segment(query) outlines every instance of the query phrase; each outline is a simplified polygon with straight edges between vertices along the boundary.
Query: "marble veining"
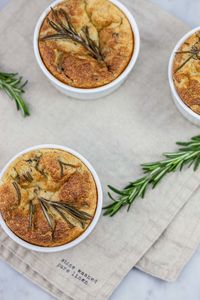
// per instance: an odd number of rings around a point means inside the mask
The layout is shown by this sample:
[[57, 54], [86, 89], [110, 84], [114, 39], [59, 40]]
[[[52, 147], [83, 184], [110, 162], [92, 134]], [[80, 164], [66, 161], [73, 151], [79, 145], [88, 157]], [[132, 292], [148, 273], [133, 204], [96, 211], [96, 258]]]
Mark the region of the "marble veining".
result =
[[[186, 300], [190, 299], [195, 300], [200, 300], [200, 287], [199, 283], [200, 273], [200, 246], [195, 254], [182, 273], [176, 283], [167, 283], [152, 277], [134, 269], [130, 272], [118, 287], [110, 299], [111, 300]], [[44, 300], [53, 300], [54, 298], [46, 293], [38, 287], [12, 269], [5, 263], [0, 261], [0, 300], [11, 300], [15, 299], [26, 300], [33, 300], [37, 299]], [[200, 24], [199, 20], [200, 4], [200, 0], [148, 0], [157, 4], [177, 17], [188, 23], [192, 27], [199, 26]], [[10, 1], [8, 0], [0, 0], [0, 9]]]

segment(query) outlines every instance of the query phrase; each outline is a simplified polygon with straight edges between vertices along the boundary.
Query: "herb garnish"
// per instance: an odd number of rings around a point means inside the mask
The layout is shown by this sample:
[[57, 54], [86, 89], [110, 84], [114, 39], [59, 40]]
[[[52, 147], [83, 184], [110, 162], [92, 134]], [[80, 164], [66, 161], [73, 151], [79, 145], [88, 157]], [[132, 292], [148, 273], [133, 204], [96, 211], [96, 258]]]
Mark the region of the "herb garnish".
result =
[[49, 24], [56, 32], [55, 34], [48, 35], [39, 39], [42, 41], [53, 40], [64, 39], [71, 40], [82, 45], [89, 52], [92, 57], [99, 61], [103, 61], [103, 56], [102, 56], [100, 48], [95, 41], [91, 39], [88, 26], [84, 26], [82, 29], [80, 34], [78, 33], [72, 24], [69, 16], [66, 11], [60, 8], [60, 9], [55, 10], [51, 8], [53, 19], [47, 19]]
[[29, 182], [31, 183], [33, 181], [33, 177], [31, 176], [30, 172], [25, 172], [27, 173], [23, 174], [24, 179]]
[[15, 189], [17, 195], [18, 201], [18, 206], [20, 204], [21, 200], [21, 194], [20, 189], [17, 183], [15, 182], [13, 182], [13, 185]]
[[35, 206], [32, 201], [32, 199], [29, 203], [29, 226], [32, 230], [33, 226], [33, 219], [35, 211]]
[[175, 70], [175, 74], [177, 72], [181, 69], [192, 59], [196, 60], [200, 60], [200, 36], [197, 36], [198, 40], [195, 44], [190, 47], [192, 48], [186, 51], [179, 51], [175, 53], [178, 54], [189, 54], [189, 57]]
[[47, 221], [49, 226], [50, 226], [51, 230], [54, 231], [55, 227], [55, 223], [52, 215], [49, 211], [48, 207], [44, 201], [43, 202], [42, 198], [38, 198], [38, 199], [40, 202], [41, 207], [44, 215]]
[[64, 168], [67, 167], [76, 168], [74, 169], [78, 168], [78, 166], [71, 164], [63, 162], [60, 160], [58, 160], [60, 166], [61, 174], [61, 179], [64, 175]]
[[71, 226], [74, 227], [74, 226], [68, 218], [67, 215], [70, 215], [72, 218], [77, 220], [80, 224], [83, 229], [87, 221], [92, 219], [92, 216], [87, 213], [83, 211], [79, 210], [73, 206], [66, 204], [68, 203], [49, 200], [42, 197], [38, 197], [39, 201], [45, 217], [52, 231], [54, 231], [55, 225], [54, 218], [51, 212], [51, 209], [54, 209], [62, 218], [65, 221]]
[[62, 219], [64, 219], [65, 222], [69, 224], [68, 225], [71, 227], [69, 228], [74, 228], [74, 226], [67, 217], [62, 211], [61, 209], [55, 206], [54, 205], [54, 210], [60, 215]]
[[146, 192], [148, 187], [155, 188], [165, 175], [172, 172], [179, 170], [181, 171], [183, 167], [187, 165], [189, 167], [194, 166], [194, 172], [198, 169], [200, 165], [200, 136], [195, 136], [197, 137], [192, 137], [190, 141], [186, 142], [177, 142], [177, 145], [181, 146], [176, 152], [166, 153], [162, 155], [166, 158], [162, 160], [157, 162], [143, 164], [141, 165], [144, 173], [144, 176], [137, 180], [132, 182], [126, 187], [122, 190], [119, 190], [109, 185], [109, 189], [113, 192], [118, 195], [118, 199], [115, 199], [109, 192], [108, 194], [113, 202], [109, 206], [104, 207], [105, 211], [104, 215], [108, 215], [113, 216], [124, 206], [128, 206], [128, 211], [135, 200], [135, 199], [140, 197], [144, 198]]
[[[37, 156], [31, 159], [25, 160], [25, 161], [34, 167], [36, 171], [40, 173], [41, 175], [45, 177], [46, 175], [44, 171], [45, 170], [40, 170], [39, 167], [40, 162], [41, 158], [41, 156], [37, 157], [39, 156]], [[30, 179], [30, 176], [29, 177]]]
[[10, 98], [10, 99], [15, 101], [17, 108], [17, 110], [21, 110], [23, 114], [24, 117], [29, 116], [30, 114], [27, 106], [24, 101], [22, 97], [22, 95], [24, 92], [24, 88], [27, 83], [27, 81], [26, 80], [23, 84], [22, 79], [22, 77], [18, 77], [18, 73], [4, 73], [0, 72], [0, 90], [3, 90]]

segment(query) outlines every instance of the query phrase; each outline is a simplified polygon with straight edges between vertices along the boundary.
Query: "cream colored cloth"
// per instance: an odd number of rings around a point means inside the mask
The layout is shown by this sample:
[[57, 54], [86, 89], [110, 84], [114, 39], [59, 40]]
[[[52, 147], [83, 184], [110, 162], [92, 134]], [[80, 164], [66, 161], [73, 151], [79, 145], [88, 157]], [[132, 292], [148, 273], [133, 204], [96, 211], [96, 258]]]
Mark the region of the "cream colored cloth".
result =
[[[0, 54], [2, 70], [11, 71], [17, 70], [29, 80], [26, 96], [31, 108], [31, 117], [24, 119], [17, 113], [14, 105], [5, 95], [1, 94], [1, 128], [0, 169], [15, 154], [23, 149], [36, 144], [47, 143], [62, 144], [77, 150], [90, 160], [99, 174], [104, 188], [104, 202], [108, 201], [106, 194], [108, 183], [120, 187], [140, 175], [139, 163], [158, 159], [160, 153], [174, 148], [175, 141], [188, 138], [198, 133], [198, 129], [183, 119], [172, 102], [167, 79], [167, 67], [169, 56], [176, 42], [188, 29], [183, 24], [154, 6], [141, 0], [122, 0], [136, 17], [140, 30], [142, 43], [140, 57], [130, 77], [118, 91], [106, 98], [95, 101], [79, 101], [70, 99], [56, 91], [41, 73], [34, 58], [32, 43], [34, 27], [39, 16], [45, 7], [49, 4], [49, 0], [12, 0], [12, 4], [1, 12], [0, 25], [1, 42]], [[138, 267], [166, 280], [174, 279], [195, 248], [199, 240], [199, 229], [196, 225], [197, 211], [191, 216], [195, 218], [194, 227], [188, 222], [193, 238], [186, 232], [182, 216], [188, 213], [187, 206], [192, 207], [192, 201], [198, 201], [193, 198], [199, 187], [200, 172], [194, 173], [190, 170], [170, 175], [154, 191], [150, 191], [143, 200], [138, 199], [128, 214], [124, 208], [114, 218], [102, 217], [93, 233], [78, 246], [70, 250], [54, 254], [45, 254], [28, 251], [14, 243], [1, 231], [0, 256], [17, 270], [45, 289], [59, 299], [78, 300], [106, 300], [128, 271], [140, 261]], [[182, 258], [175, 266], [171, 266], [171, 256], [175, 257], [183, 249]], [[186, 241], [189, 236], [192, 242], [190, 250]], [[178, 245], [176, 250], [173, 246], [176, 240]], [[163, 246], [169, 254], [167, 258]]]
[[199, 199], [200, 189], [198, 188], [194, 193], [190, 199], [183, 208], [159, 239], [151, 248], [139, 262], [136, 267], [145, 272], [164, 280], [169, 281], [175, 281], [184, 267], [195, 251], [200, 242], [200, 210]]

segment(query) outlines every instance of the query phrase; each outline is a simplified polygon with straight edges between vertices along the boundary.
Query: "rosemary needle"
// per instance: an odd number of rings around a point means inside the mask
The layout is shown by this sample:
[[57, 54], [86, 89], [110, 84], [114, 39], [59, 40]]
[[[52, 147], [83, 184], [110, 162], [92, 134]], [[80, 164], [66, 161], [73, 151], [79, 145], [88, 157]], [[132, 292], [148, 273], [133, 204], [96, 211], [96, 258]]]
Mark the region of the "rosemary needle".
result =
[[192, 45], [190, 49], [186, 51], [180, 51], [176, 52], [176, 55], [183, 54], [187, 54], [189, 55], [187, 59], [175, 70], [175, 74], [176, 73], [186, 65], [191, 59], [196, 60], [200, 60], [200, 36], [197, 35], [197, 37], [198, 39], [196, 43]]
[[20, 77], [19, 78], [18, 73], [4, 73], [0, 72], [0, 90], [4, 91], [10, 98], [10, 99], [15, 101], [17, 108], [17, 110], [21, 110], [24, 117], [29, 116], [30, 114], [27, 106], [22, 97], [22, 95], [24, 92], [24, 88], [27, 83], [27, 81], [23, 83], [22, 81], [22, 77]]
[[64, 213], [66, 213], [71, 216], [73, 217], [71, 218], [78, 220], [81, 226], [84, 227], [85, 222], [86, 222], [92, 219], [92, 216], [91, 216], [87, 213], [83, 211], [79, 210], [72, 206], [64, 202], [59, 202], [46, 199], [42, 197], [39, 197], [38, 199], [41, 205], [41, 207], [49, 225], [53, 230], [52, 221], [53, 223], [53, 218], [49, 214], [47, 207], [52, 208], [57, 211], [58, 214], [71, 226], [73, 225]]
[[144, 176], [137, 180], [132, 182], [126, 187], [122, 190], [119, 190], [111, 186], [109, 188], [114, 194], [118, 195], [118, 198], [113, 197], [109, 191], [108, 195], [113, 202], [105, 207], [104, 206], [105, 211], [104, 215], [114, 216], [122, 207], [127, 206], [129, 210], [136, 198], [144, 198], [146, 192], [149, 187], [155, 188], [160, 181], [169, 173], [179, 170], [181, 171], [183, 167], [187, 165], [189, 167], [193, 166], [195, 172], [200, 166], [200, 136], [190, 138], [192, 139], [187, 142], [177, 142], [179, 149], [175, 152], [167, 153], [163, 154], [164, 158], [163, 160], [156, 162], [149, 163], [141, 165], [143, 170]]

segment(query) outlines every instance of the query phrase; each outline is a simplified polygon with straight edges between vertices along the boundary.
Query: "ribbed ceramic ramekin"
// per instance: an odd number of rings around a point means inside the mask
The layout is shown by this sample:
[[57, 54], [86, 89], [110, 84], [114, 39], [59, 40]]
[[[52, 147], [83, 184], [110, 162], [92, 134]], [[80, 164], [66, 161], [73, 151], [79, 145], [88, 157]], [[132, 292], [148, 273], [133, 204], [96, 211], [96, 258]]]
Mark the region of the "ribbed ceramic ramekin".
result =
[[6, 171], [12, 162], [22, 155], [31, 151], [41, 149], [58, 149], [63, 150], [70, 153], [78, 158], [87, 166], [93, 177], [95, 181], [98, 195], [98, 199], [96, 211], [93, 219], [91, 223], [85, 231], [78, 237], [72, 241], [61, 246], [51, 247], [43, 247], [34, 245], [27, 242], [20, 238], [11, 231], [7, 225], [0, 213], [0, 224], [8, 236], [14, 241], [20, 245], [30, 250], [49, 253], [62, 251], [76, 246], [80, 243], [92, 232], [96, 225], [100, 217], [102, 209], [103, 197], [102, 189], [100, 181], [98, 176], [95, 170], [89, 162], [82, 155], [75, 151], [67, 147], [57, 145], [47, 144], [45, 145], [40, 145], [29, 148], [21, 152], [12, 158], [6, 165], [3, 169], [0, 174], [0, 181]]
[[36, 59], [40, 68], [45, 75], [50, 81], [53, 85], [56, 88], [63, 93], [71, 97], [79, 99], [86, 99], [84, 100], [92, 99], [96, 99], [107, 95], [111, 93], [121, 86], [128, 76], [132, 70], [137, 60], [139, 54], [140, 46], [140, 39], [139, 30], [135, 19], [129, 10], [121, 3], [117, 0], [109, 0], [119, 8], [125, 14], [129, 21], [131, 25], [134, 34], [135, 44], [134, 50], [130, 61], [128, 65], [125, 69], [120, 76], [110, 83], [101, 87], [89, 89], [75, 88], [63, 83], [54, 77], [48, 70], [44, 64], [41, 58], [38, 45], [38, 41], [40, 29], [43, 22], [45, 18], [48, 14], [50, 12], [51, 8], [55, 6], [63, 0], [57, 0], [47, 7], [40, 17], [36, 25], [34, 35], [34, 51]]
[[183, 116], [188, 120], [194, 124], [198, 126], [200, 126], [200, 115], [191, 110], [183, 101], [179, 95], [176, 89], [173, 79], [173, 65], [176, 53], [184, 42], [191, 36], [195, 33], [195, 32], [200, 31], [200, 26], [195, 28], [182, 37], [177, 44], [174, 49], [172, 53], [169, 61], [168, 74], [169, 83], [171, 90], [172, 97], [174, 101], [176, 106]]

